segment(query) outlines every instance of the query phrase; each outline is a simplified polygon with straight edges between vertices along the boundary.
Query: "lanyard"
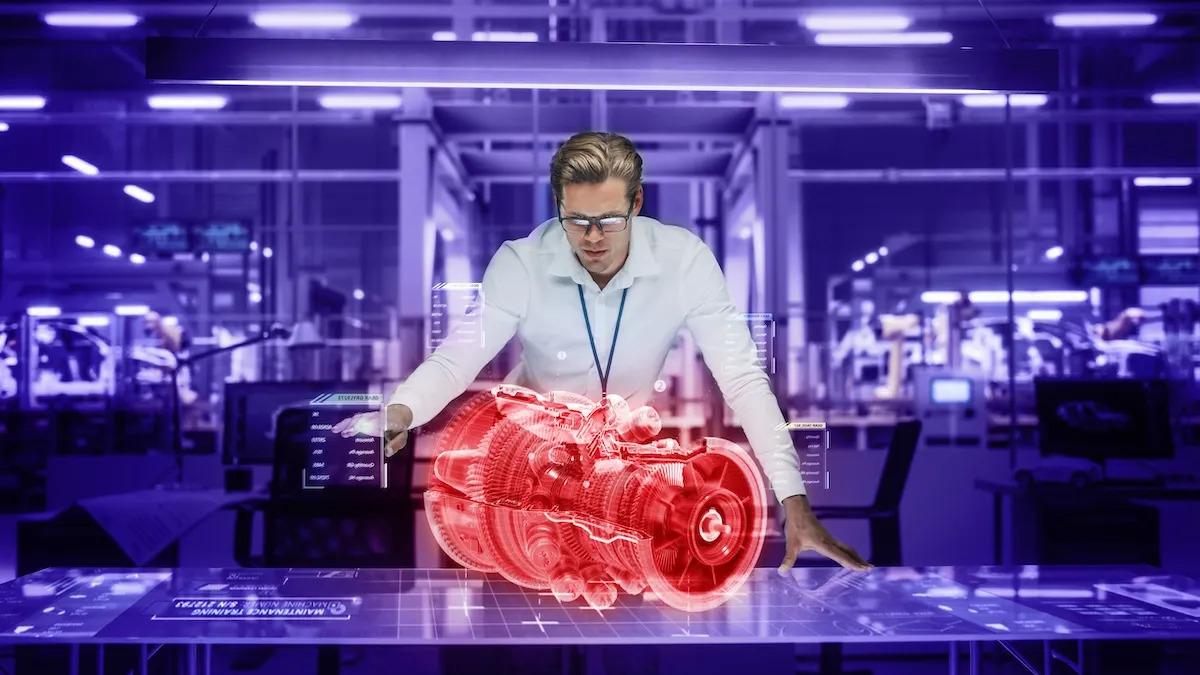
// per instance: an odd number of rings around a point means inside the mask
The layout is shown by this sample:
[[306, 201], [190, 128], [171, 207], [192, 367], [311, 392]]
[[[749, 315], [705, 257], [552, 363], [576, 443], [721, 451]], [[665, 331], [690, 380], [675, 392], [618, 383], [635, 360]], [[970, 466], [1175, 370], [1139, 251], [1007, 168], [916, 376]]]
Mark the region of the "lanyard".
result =
[[606, 401], [608, 377], [611, 372], [612, 361], [624, 308], [628, 287], [623, 290], [606, 368], [601, 369], [600, 362], [584, 298], [584, 292], [582, 286], [577, 284], [580, 302], [588, 334], [589, 342], [601, 383], [601, 403]]

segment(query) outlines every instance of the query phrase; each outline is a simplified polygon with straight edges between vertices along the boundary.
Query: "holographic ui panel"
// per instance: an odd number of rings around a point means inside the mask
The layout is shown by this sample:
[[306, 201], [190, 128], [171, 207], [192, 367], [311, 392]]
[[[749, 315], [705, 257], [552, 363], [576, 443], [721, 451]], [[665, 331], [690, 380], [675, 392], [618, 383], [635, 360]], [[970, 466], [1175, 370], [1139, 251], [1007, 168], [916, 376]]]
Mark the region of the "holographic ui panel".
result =
[[[775, 341], [776, 329], [773, 315], [769, 313], [745, 313], [729, 317], [725, 329], [724, 347], [725, 351], [725, 367], [740, 367], [746, 357], [751, 356], [754, 363], [769, 375], [775, 374]], [[749, 331], [753, 351], [750, 355], [743, 352], [747, 348], [743, 339], [746, 330]]]
[[482, 309], [485, 299], [482, 283], [474, 282], [442, 282], [434, 285], [431, 290], [430, 321], [428, 348], [432, 352], [446, 342], [482, 346], [485, 338]]
[[1029, 639], [1200, 638], [1200, 585], [1192, 579], [1144, 568], [1026, 566], [1015, 568], [879, 568], [863, 573], [831, 568], [796, 568], [786, 575], [759, 567], [725, 603], [705, 612], [688, 612], [670, 606], [652, 592], [618, 596], [612, 606], [603, 609], [559, 601], [552, 592], [524, 588], [495, 576], [465, 569], [243, 569], [113, 570], [48, 569], [0, 585], [0, 643], [87, 642], [322, 644], [614, 644], [991, 641]]
[[828, 467], [829, 433], [826, 423], [822, 422], [787, 422], [783, 426], [791, 435], [798, 455], [801, 474], [806, 486], [818, 486], [826, 489], [830, 488], [830, 475]]
[[378, 394], [361, 394], [337, 393], [315, 397], [303, 413], [306, 419], [298, 425], [297, 433], [302, 434], [308, 449], [307, 461], [302, 478], [304, 489], [318, 489], [330, 486], [387, 487], [383, 444], [380, 438], [362, 434], [346, 437], [331, 431], [337, 423], [357, 413], [378, 411], [382, 405], [382, 396]]

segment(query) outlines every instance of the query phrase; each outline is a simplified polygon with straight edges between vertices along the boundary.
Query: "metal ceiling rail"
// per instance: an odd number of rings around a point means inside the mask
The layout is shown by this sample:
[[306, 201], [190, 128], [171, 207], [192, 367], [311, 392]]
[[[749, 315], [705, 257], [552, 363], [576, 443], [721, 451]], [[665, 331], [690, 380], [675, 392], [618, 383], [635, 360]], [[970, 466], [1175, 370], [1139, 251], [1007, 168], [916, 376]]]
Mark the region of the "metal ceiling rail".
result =
[[[114, 111], [48, 113], [0, 112], [0, 119], [11, 125], [46, 126], [81, 126], [99, 124], [111, 124], [135, 126], [265, 126], [298, 124], [302, 126], [336, 126], [367, 125], [393, 121], [394, 114], [351, 111], [302, 111], [297, 113], [256, 111], [166, 112], [127, 112]], [[1039, 110], [1015, 109], [1012, 116], [1015, 123], [1164, 122], [1196, 122], [1200, 115], [1194, 107], [1060, 110], [1049, 107]], [[893, 126], [925, 124], [925, 113], [920, 110], [843, 110], [833, 111], [781, 111], [780, 116], [805, 126]], [[621, 131], [644, 140], [648, 137], [676, 138], [680, 136], [705, 140], [740, 138], [742, 130], [717, 128], [698, 129], [689, 125], [678, 125], [674, 130], [646, 121], [650, 129], [643, 131], [624, 125]], [[472, 129], [442, 128], [442, 134], [457, 141], [514, 140], [528, 139], [531, 132], [504, 128], [512, 125], [490, 124], [485, 121], [484, 126]], [[954, 125], [990, 126], [1004, 124], [1002, 110], [972, 110], [960, 112]], [[627, 117], [632, 123], [638, 114], [646, 116], [647, 105], [628, 106], [629, 115], [624, 114], [609, 105], [610, 115]], [[506, 114], [532, 115], [531, 106], [507, 106]], [[542, 117], [555, 114], [555, 105], [542, 105], [540, 109]], [[741, 108], [752, 117], [756, 108], [746, 105]], [[487, 105], [477, 104], [478, 111], [487, 112]], [[432, 108], [436, 119], [441, 106], [436, 105]], [[676, 103], [663, 107], [679, 107]]]
[[[519, 18], [536, 19], [586, 17], [601, 13], [620, 19], [643, 19], [794, 20], [814, 10], [814, 6], [804, 3], [762, 5], [719, 3], [707, 6], [702, 3], [685, 11], [664, 11], [659, 2], [629, 3], [613, 6], [593, 3], [587, 6], [576, 5], [477, 3], [448, 4], [443, 2], [365, 2], [343, 2], [339, 7], [363, 19], [448, 18], [452, 16], [467, 18]], [[207, 0], [138, 3], [128, 9], [147, 17], [202, 17], [211, 11], [214, 18], [244, 18], [269, 6], [259, 2], [234, 2], [224, 0], [215, 6]], [[975, 3], [924, 2], [908, 0], [900, 5], [905, 15], [920, 21], [945, 20], [986, 22], [986, 17]], [[987, 4], [991, 14], [997, 18], [1040, 18], [1059, 11], [1079, 11], [1078, 2], [998, 2], [994, 0]], [[0, 15], [25, 15], [70, 9], [95, 10], [94, 6], [84, 5], [73, 7], [68, 3], [36, 1], [7, 0], [0, 4]], [[1109, 2], [1089, 2], [1090, 11], [1126, 10], [1147, 7], [1147, 3]], [[1200, 11], [1200, 2], [1182, 1], [1172, 4], [1165, 11], [1160, 4], [1153, 7], [1173, 14]], [[854, 3], [843, 0], [835, 4], [840, 11], [879, 9], [878, 1]]]
[[[1007, 176], [1004, 168], [953, 168], [919, 169], [886, 168], [882, 169], [790, 169], [787, 174], [789, 179], [804, 183], [905, 183], [928, 182], [1003, 182]], [[1099, 167], [1057, 168], [1014, 168], [1011, 172], [1012, 180], [1040, 179], [1061, 180], [1125, 179], [1145, 176], [1200, 177], [1200, 166], [1186, 167]]]
[[333, 126], [371, 124], [379, 120], [378, 116], [358, 111], [303, 111], [294, 113], [289, 111], [207, 111], [201, 112], [179, 111], [143, 112], [99, 111], [95, 112], [49, 112], [32, 113], [16, 112], [10, 113], [0, 112], [0, 118], [9, 124], [62, 126], [104, 124], [121, 124], [133, 126], [212, 125], [246, 126], [283, 125], [299, 124], [305, 126]]
[[895, 93], [998, 91], [1053, 91], [1058, 85], [1058, 53], [1054, 50], [1011, 49], [1007, 50], [936, 48], [836, 48], [746, 45], [672, 44], [432, 42], [422, 41], [189, 38], [151, 38], [146, 41], [146, 74], [149, 81], [178, 83], [342, 87], [389, 87], [406, 86], [468, 88], [741, 91], [829, 91]]
[[[94, 177], [74, 173], [56, 172], [0, 172], [0, 184], [35, 183], [79, 183], [94, 182], [103, 176], [108, 182], [127, 181], [193, 183], [219, 182], [224, 183], [283, 183], [292, 181], [322, 183], [396, 183], [402, 180], [401, 171], [336, 171], [316, 172], [302, 171], [295, 175], [289, 172], [231, 171], [184, 171], [170, 172], [152, 171], [110, 172]], [[500, 174], [471, 176], [472, 184], [499, 183], [529, 184], [534, 179], [544, 184], [549, 179], [540, 175], [533, 177], [530, 172], [522, 175]], [[647, 177], [646, 182], [659, 184], [670, 183], [684, 183], [696, 180], [719, 179], [719, 175], [707, 173], [697, 173], [689, 175], [658, 175]]]
[[[253, 170], [203, 170], [145, 171], [106, 171], [93, 177], [74, 172], [0, 172], [0, 183], [28, 183], [51, 182], [76, 183], [133, 181], [186, 183], [190, 182], [257, 183], [282, 182], [327, 182], [394, 183], [404, 179], [400, 170], [302, 170], [298, 172]], [[960, 168], [914, 169], [885, 168], [881, 169], [790, 169], [787, 178], [801, 182], [840, 183], [994, 182], [1006, 180], [1003, 168]], [[1013, 179], [1078, 180], [1135, 178], [1145, 176], [1200, 177], [1200, 166], [1186, 167], [1015, 168], [1012, 172]], [[514, 165], [497, 167], [493, 173], [471, 173], [473, 181], [501, 183], [527, 183], [534, 178], [545, 183], [547, 179], [541, 175], [533, 176], [531, 168], [521, 171]], [[679, 168], [677, 173], [658, 172], [646, 178], [652, 182], [671, 182], [721, 178], [710, 169], [720, 159], [715, 157], [692, 173]]]
[[[75, 172], [60, 172], [0, 171], [0, 184], [37, 183], [141, 182], [146, 183], [281, 183], [297, 182], [318, 183], [397, 183], [405, 179], [402, 170], [304, 170], [294, 173], [290, 171], [241, 170], [105, 171], [93, 177]], [[545, 183], [548, 179], [541, 175], [534, 176], [531, 167], [519, 172], [501, 168], [492, 173], [471, 173], [470, 178], [473, 183], [530, 183], [534, 178]], [[710, 162], [693, 171], [674, 173], [657, 172], [646, 180], [653, 183], [684, 182], [700, 179], [715, 179], [721, 176], [712, 170]], [[531, 153], [526, 153], [526, 166]]]
[[402, 179], [402, 171], [394, 169], [370, 170], [302, 170], [298, 172], [287, 170], [178, 170], [162, 171], [148, 170], [126, 171], [104, 171], [93, 177], [75, 172], [52, 172], [24, 171], [0, 172], [0, 183], [55, 182], [75, 183], [132, 181], [185, 183], [190, 182], [248, 182], [252, 183], [289, 182], [360, 182], [364, 183], [379, 182], [395, 183]]

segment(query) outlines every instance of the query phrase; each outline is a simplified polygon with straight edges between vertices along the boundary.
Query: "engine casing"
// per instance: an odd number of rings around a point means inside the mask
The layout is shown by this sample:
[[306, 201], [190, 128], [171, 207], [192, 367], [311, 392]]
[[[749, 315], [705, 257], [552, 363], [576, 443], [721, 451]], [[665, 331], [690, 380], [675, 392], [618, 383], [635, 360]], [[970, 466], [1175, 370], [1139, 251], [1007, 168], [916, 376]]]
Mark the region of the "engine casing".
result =
[[761, 553], [766, 521], [765, 484], [756, 466], [741, 446], [719, 438], [704, 438], [685, 450], [673, 439], [653, 440], [661, 431], [661, 419], [649, 405], [632, 411], [623, 399], [612, 394], [600, 404], [574, 394], [556, 391], [544, 396], [515, 385], [501, 385], [468, 401], [450, 420], [437, 442], [425, 504], [429, 524], [443, 551], [466, 568], [500, 575], [518, 585], [551, 592], [563, 603], [582, 597], [593, 609], [612, 607], [619, 591], [635, 595], [650, 590], [670, 607], [699, 612], [723, 604], [746, 579]]

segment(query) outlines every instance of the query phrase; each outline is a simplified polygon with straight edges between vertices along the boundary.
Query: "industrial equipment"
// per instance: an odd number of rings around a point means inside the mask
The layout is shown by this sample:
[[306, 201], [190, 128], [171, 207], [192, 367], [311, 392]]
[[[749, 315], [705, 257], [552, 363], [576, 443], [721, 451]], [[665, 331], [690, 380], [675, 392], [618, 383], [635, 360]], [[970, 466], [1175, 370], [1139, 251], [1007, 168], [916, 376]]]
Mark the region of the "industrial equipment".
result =
[[542, 395], [522, 387], [503, 385], [469, 400], [450, 421], [437, 442], [425, 503], [430, 527], [443, 550], [461, 565], [478, 571], [498, 573], [518, 585], [551, 592], [563, 603], [582, 597], [593, 609], [612, 607], [619, 590], [635, 595], [648, 590], [668, 605], [686, 611], [703, 611], [724, 603], [745, 582], [761, 552], [767, 517], [765, 490], [759, 471], [743, 449], [731, 442], [710, 436], [685, 449], [672, 439], [653, 440], [662, 426], [656, 410], [645, 406], [632, 411], [622, 397], [611, 395], [599, 403], [565, 391]]
[[977, 375], [965, 371], [931, 367], [920, 367], [915, 370], [914, 382], [914, 409], [924, 428], [924, 439], [927, 444], [945, 444], [980, 447], [986, 442], [988, 420], [983, 379]]

